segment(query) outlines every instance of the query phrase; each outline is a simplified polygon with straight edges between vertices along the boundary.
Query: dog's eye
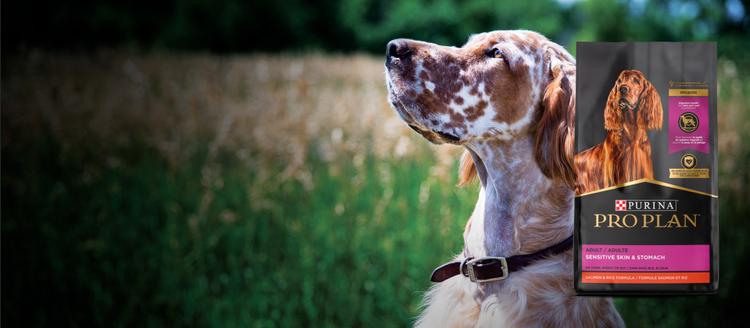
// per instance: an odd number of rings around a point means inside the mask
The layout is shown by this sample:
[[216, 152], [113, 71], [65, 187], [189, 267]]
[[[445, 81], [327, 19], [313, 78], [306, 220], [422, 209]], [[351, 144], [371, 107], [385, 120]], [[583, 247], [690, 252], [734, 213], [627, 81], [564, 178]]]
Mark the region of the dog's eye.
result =
[[494, 58], [498, 58], [503, 59], [504, 57], [502, 51], [497, 48], [491, 48], [487, 50], [486, 50], [485, 54], [489, 57]]

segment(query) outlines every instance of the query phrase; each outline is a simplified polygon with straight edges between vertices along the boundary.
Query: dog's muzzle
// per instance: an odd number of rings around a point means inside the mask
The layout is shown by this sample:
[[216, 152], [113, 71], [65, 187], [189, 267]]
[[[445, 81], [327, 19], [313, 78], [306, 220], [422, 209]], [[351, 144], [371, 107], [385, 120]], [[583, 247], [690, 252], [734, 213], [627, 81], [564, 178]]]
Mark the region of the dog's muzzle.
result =
[[635, 106], [630, 105], [630, 103], [624, 98], [620, 98], [620, 101], [616, 104], [621, 107], [619, 108], [622, 110], [634, 109], [632, 108]]

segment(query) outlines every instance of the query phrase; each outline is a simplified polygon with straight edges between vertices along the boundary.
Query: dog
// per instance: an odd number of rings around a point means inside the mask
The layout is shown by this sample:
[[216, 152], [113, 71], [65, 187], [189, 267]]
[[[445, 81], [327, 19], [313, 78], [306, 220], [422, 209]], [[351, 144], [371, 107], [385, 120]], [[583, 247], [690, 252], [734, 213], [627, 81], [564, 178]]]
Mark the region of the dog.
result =
[[465, 228], [463, 252], [433, 272], [432, 281], [439, 281], [426, 294], [423, 311], [414, 324], [418, 327], [557, 327], [568, 326], [591, 327], [619, 327], [624, 325], [610, 298], [596, 297], [577, 297], [574, 292], [572, 246], [575, 174], [573, 170], [575, 95], [575, 59], [563, 48], [535, 32], [519, 30], [482, 33], [471, 36], [466, 44], [459, 48], [406, 39], [391, 40], [387, 46], [385, 67], [389, 102], [406, 124], [431, 142], [437, 144], [448, 143], [465, 147], [459, 170], [459, 185], [466, 185], [478, 176], [480, 183], [479, 197]]
[[697, 124], [694, 118], [686, 116], [681, 116], [680, 119], [682, 123], [683, 126], [687, 128], [693, 128], [697, 127]]
[[581, 194], [644, 178], [653, 179], [653, 171], [650, 145], [647, 130], [661, 130], [663, 118], [661, 100], [658, 93], [642, 72], [635, 70], [623, 70], [609, 93], [604, 112], [604, 127], [607, 133], [604, 142], [575, 155], [575, 168], [577, 175], [576, 193]]

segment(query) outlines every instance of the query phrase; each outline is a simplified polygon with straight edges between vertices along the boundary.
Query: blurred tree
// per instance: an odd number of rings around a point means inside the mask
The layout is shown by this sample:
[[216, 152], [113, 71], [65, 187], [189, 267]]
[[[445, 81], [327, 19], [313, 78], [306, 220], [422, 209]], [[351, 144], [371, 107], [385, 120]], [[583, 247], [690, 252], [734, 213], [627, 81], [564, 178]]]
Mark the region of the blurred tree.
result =
[[37, 48], [63, 50], [90, 50], [95, 48], [128, 46], [138, 49], [196, 50], [217, 52], [292, 51], [315, 49], [331, 51], [366, 51], [379, 53], [390, 38], [409, 37], [450, 45], [461, 45], [469, 34], [496, 29], [531, 29], [546, 35], [555, 41], [571, 46], [575, 40], [617, 41], [622, 40], [699, 40], [714, 39], [729, 40], [725, 48], [739, 56], [739, 49], [746, 45], [750, 24], [746, 11], [750, 6], [750, 0], [691, 1], [679, 0], [634, 1], [610, 0], [573, 0], [507, 1], [500, 3], [489, 0], [323, 0], [312, 3], [299, 0], [278, 1], [206, 0], [169, 0], [155, 3], [142, 0], [127, 1], [121, 0], [107, 1], [75, 0], [66, 2], [41, 0], [6, 3], [2, 15], [2, 51], [6, 52], [26, 48]]
[[574, 39], [578, 41], [677, 41], [706, 40], [719, 41], [719, 54], [743, 63], [748, 62], [743, 54], [750, 45], [750, 19], [746, 14], [746, 8], [750, 8], [750, 1], [731, 0], [707, 1], [664, 0], [627, 2], [618, 0], [588, 0], [573, 4], [572, 12], [576, 15], [578, 32]]
[[390, 38], [405, 37], [427, 40], [441, 44], [458, 46], [464, 43], [469, 34], [498, 29], [528, 29], [537, 31], [554, 39], [562, 35], [562, 10], [557, 2], [551, 0], [523, 2], [511, 2], [500, 4], [494, 1], [484, 0], [458, 1], [453, 0], [419, 1], [398, 0], [394, 1], [374, 0], [341, 1], [340, 14], [343, 19], [344, 28], [351, 30], [357, 43], [357, 48], [379, 53]]

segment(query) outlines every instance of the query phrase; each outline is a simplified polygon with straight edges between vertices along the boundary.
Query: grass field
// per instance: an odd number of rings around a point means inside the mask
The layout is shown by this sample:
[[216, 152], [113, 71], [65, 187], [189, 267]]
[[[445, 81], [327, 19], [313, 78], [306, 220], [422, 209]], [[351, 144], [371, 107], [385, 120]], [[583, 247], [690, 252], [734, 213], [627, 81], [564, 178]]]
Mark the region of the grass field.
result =
[[[410, 131], [387, 105], [381, 60], [365, 56], [290, 56], [126, 55], [105, 52], [85, 56], [32, 53], [5, 58], [2, 79], [2, 323], [11, 326], [102, 326], [399, 327], [409, 325], [415, 316], [431, 270], [461, 249], [463, 228], [477, 194], [476, 187], [455, 188], [455, 171], [460, 148], [432, 146]], [[750, 274], [748, 190], [750, 151], [750, 120], [744, 95], [750, 93], [750, 82], [731, 61], [720, 64], [720, 135], [722, 239], [721, 294], [709, 297], [616, 300], [621, 312], [631, 326], [705, 326], [742, 315], [740, 302], [750, 290], [743, 277]]]

